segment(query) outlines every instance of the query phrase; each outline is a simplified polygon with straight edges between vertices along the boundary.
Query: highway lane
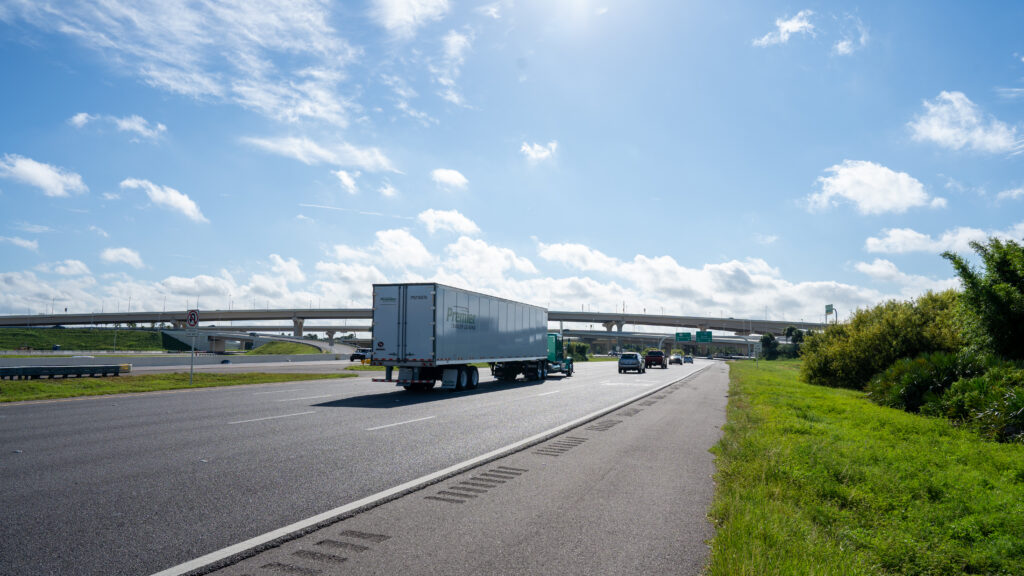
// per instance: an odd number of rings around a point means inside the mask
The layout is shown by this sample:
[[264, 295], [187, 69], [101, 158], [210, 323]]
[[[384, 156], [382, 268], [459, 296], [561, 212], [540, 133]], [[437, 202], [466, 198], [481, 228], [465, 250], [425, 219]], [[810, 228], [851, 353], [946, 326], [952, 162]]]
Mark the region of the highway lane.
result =
[[0, 406], [0, 555], [3, 573], [64, 574], [149, 574], [411, 480], [562, 424], [694, 371], [704, 364], [625, 375], [616, 374], [615, 363], [580, 363], [575, 377], [508, 385], [484, 381], [477, 391], [455, 393], [437, 390], [424, 394], [409, 394], [387, 383], [373, 383], [368, 376], [351, 379], [195, 390]]

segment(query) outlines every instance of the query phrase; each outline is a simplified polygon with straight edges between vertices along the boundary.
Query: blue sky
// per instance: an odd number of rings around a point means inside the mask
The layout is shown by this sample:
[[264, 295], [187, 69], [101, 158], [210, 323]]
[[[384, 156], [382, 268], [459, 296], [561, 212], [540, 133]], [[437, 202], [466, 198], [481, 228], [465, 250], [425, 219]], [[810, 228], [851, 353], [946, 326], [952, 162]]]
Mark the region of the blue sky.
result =
[[52, 2], [0, 0], [0, 273], [0, 313], [83, 312], [144, 309], [279, 307], [368, 307], [372, 283], [434, 280], [560, 309], [617, 310], [813, 320], [831, 303], [844, 315], [859, 307], [958, 285], [941, 251], [971, 252], [967, 242], [993, 235], [1024, 239], [1024, 4], [1010, 2], [856, 3], [545, 1], [372, 0], [367, 2], [269, 1]]

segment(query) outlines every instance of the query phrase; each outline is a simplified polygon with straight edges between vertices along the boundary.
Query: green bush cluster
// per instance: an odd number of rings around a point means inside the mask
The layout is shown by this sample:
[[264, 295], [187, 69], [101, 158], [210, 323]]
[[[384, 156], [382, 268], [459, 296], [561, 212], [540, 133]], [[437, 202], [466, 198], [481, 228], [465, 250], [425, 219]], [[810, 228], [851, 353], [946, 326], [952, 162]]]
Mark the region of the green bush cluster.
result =
[[575, 341], [566, 344], [565, 354], [575, 361], [588, 361], [588, 357], [590, 353], [590, 346], [588, 343]]
[[870, 381], [866, 387], [870, 398], [879, 404], [918, 413], [924, 404], [933, 404], [958, 381], [964, 378], [970, 378], [984, 374], [987, 365], [982, 357], [962, 351], [958, 353], [940, 352], [925, 353], [915, 358], [902, 358]]
[[962, 347], [962, 341], [956, 328], [955, 310], [958, 294], [951, 290], [939, 293], [928, 292], [915, 301], [888, 301], [869, 309], [856, 311], [849, 323], [834, 325], [805, 339], [802, 348], [803, 358], [802, 377], [811, 384], [854, 389], [863, 389], [866, 383], [900, 359], [915, 357], [923, 353], [938, 351], [954, 352]]
[[945, 417], [978, 429], [984, 436], [1001, 441], [1024, 441], [1024, 245], [992, 238], [986, 243], [970, 243], [983, 262], [983, 270], [972, 268], [963, 257], [947, 252], [942, 255], [951, 262], [964, 287], [962, 292], [929, 293], [913, 302], [890, 301], [870, 309], [857, 311], [849, 324], [835, 325], [805, 341], [802, 377], [812, 384], [867, 390], [869, 397], [879, 404], [928, 415]]

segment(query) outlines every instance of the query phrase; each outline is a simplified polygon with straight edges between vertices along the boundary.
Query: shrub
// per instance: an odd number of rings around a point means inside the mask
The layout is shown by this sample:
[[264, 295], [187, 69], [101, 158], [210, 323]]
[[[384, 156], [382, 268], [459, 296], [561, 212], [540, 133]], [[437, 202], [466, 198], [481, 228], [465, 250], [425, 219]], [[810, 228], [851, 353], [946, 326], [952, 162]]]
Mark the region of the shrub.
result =
[[861, 389], [874, 377], [902, 358], [912, 358], [925, 353], [939, 351], [956, 352], [962, 344], [955, 322], [954, 311], [958, 293], [950, 290], [939, 293], [927, 293], [915, 301], [889, 301], [868, 309], [856, 311], [848, 323], [829, 326], [825, 331], [808, 335], [800, 349], [804, 360], [800, 371], [804, 379], [812, 384], [857, 389]]
[[971, 267], [965, 259], [951, 252], [944, 252], [942, 256], [951, 262], [963, 285], [963, 293], [961, 297], [964, 327], [972, 336], [971, 342], [980, 342], [982, 347], [1008, 359], [1024, 360], [1024, 247], [1011, 239], [1004, 242], [996, 238], [990, 238], [987, 243], [971, 242], [971, 246], [982, 259], [984, 269], [979, 271]]
[[1020, 441], [1024, 436], [1024, 370], [1010, 364], [1003, 364], [990, 369], [983, 375], [962, 379], [953, 384], [938, 404], [935, 412], [951, 419], [975, 426], [985, 436], [1002, 441]]
[[985, 362], [977, 356], [965, 353], [934, 352], [925, 354], [913, 359], [900, 359], [882, 373], [872, 379], [866, 388], [871, 399], [879, 404], [905, 410], [911, 412], [918, 412], [926, 404], [937, 403], [940, 397], [955, 383], [964, 378], [972, 378], [985, 372]]

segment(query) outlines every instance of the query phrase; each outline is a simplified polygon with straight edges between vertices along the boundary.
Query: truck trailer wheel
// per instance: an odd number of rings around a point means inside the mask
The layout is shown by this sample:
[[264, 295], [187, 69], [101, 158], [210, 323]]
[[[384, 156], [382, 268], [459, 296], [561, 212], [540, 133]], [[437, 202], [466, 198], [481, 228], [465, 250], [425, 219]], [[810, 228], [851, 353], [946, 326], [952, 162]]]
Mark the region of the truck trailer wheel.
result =
[[468, 367], [459, 367], [457, 372], [456, 381], [456, 390], [464, 390], [467, 388], [468, 374]]
[[479, 382], [479, 373], [477, 367], [471, 365], [468, 369], [468, 375], [466, 385], [468, 389], [477, 389]]

